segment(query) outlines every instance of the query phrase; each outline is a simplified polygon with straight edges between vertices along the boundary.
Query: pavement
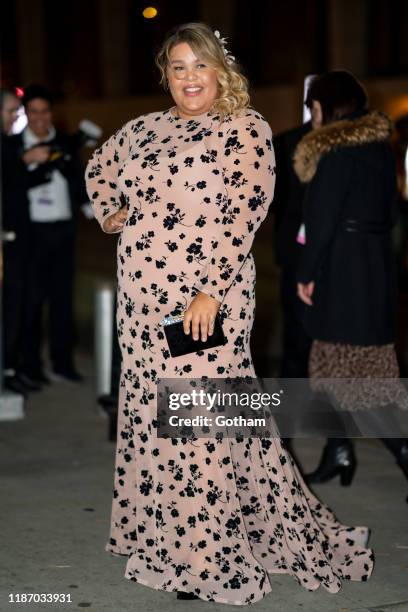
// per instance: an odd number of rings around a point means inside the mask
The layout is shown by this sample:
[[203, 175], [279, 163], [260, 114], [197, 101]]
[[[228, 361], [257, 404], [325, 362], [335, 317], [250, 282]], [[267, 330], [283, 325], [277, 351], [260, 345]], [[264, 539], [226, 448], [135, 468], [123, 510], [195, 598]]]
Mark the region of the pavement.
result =
[[[103, 550], [109, 532], [115, 444], [107, 440], [107, 422], [98, 410], [95, 400], [93, 365], [91, 357], [83, 354], [78, 362], [87, 379], [83, 384], [54, 383], [41, 392], [31, 395], [26, 405], [26, 415], [24, 420], [0, 423], [1, 535], [0, 560], [0, 611], [18, 610], [53, 611], [88, 609], [92, 612], [152, 612], [180, 610], [220, 612], [237, 607], [199, 601], [177, 601], [175, 593], [167, 593], [136, 584], [124, 578], [125, 559], [113, 556]], [[344, 582], [341, 592], [332, 595], [323, 589], [310, 593], [289, 576], [271, 574], [272, 592], [251, 608], [258, 611], [301, 612], [408, 612], [408, 505], [405, 501], [408, 483], [389, 454], [377, 440], [358, 440], [356, 444], [359, 466], [351, 487], [340, 487], [337, 481], [314, 488], [318, 497], [332, 508], [343, 523], [351, 525], [368, 525], [372, 530], [370, 545], [375, 551], [376, 563], [372, 576], [367, 583]], [[324, 441], [297, 440], [294, 448], [307, 471], [316, 465]], [[71, 603], [10, 603], [10, 595], [24, 593], [70, 594]]]

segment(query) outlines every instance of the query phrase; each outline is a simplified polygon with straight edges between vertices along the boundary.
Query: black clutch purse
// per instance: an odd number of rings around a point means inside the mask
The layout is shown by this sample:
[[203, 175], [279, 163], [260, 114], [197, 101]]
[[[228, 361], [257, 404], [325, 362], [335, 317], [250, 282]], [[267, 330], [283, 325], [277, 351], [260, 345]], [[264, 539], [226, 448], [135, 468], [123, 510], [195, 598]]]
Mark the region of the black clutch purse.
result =
[[206, 341], [199, 340], [194, 340], [191, 333], [185, 334], [183, 326], [183, 315], [179, 315], [174, 317], [171, 316], [163, 318], [162, 323], [170, 351], [172, 357], [176, 357], [199, 351], [217, 347], [226, 343], [226, 339], [223, 332], [221, 323], [218, 314], [215, 319], [213, 334], [207, 337]]

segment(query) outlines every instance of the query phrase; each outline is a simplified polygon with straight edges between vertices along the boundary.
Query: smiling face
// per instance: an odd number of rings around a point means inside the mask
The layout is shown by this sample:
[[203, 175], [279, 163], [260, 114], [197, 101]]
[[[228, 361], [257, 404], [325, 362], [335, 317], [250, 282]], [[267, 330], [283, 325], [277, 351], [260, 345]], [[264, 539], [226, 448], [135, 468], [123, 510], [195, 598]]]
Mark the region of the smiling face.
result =
[[42, 138], [48, 136], [52, 121], [52, 113], [50, 104], [47, 100], [40, 98], [34, 98], [27, 103], [26, 108], [26, 113], [29, 127], [37, 137]]
[[188, 119], [205, 113], [210, 110], [218, 94], [218, 85], [216, 69], [195, 55], [188, 43], [183, 42], [174, 46], [169, 53], [169, 63], [166, 73], [170, 91], [178, 110], [180, 117]]

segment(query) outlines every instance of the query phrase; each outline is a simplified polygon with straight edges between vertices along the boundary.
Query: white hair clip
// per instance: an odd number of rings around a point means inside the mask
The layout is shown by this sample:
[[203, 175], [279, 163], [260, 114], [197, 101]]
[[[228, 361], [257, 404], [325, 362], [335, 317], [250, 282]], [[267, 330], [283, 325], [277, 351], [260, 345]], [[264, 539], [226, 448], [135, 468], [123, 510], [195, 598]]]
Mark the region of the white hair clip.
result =
[[221, 37], [220, 31], [216, 30], [215, 29], [214, 34], [218, 40], [223, 50], [225, 56], [225, 60], [228, 65], [232, 65], [235, 61], [235, 57], [229, 52], [226, 45], [227, 41], [226, 37]]

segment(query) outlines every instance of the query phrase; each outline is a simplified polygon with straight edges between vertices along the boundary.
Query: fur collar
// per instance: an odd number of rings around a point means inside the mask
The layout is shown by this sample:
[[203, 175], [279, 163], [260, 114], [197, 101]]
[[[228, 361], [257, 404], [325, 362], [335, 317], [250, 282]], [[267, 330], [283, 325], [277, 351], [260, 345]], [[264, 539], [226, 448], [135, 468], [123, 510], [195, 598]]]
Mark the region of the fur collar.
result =
[[386, 140], [390, 137], [392, 130], [392, 122], [388, 116], [378, 111], [373, 111], [354, 119], [345, 119], [334, 122], [316, 130], [313, 130], [304, 136], [297, 146], [293, 158], [295, 171], [301, 182], [307, 183], [311, 181], [316, 171], [319, 162], [322, 156], [340, 147], [362, 145], [374, 142]]

